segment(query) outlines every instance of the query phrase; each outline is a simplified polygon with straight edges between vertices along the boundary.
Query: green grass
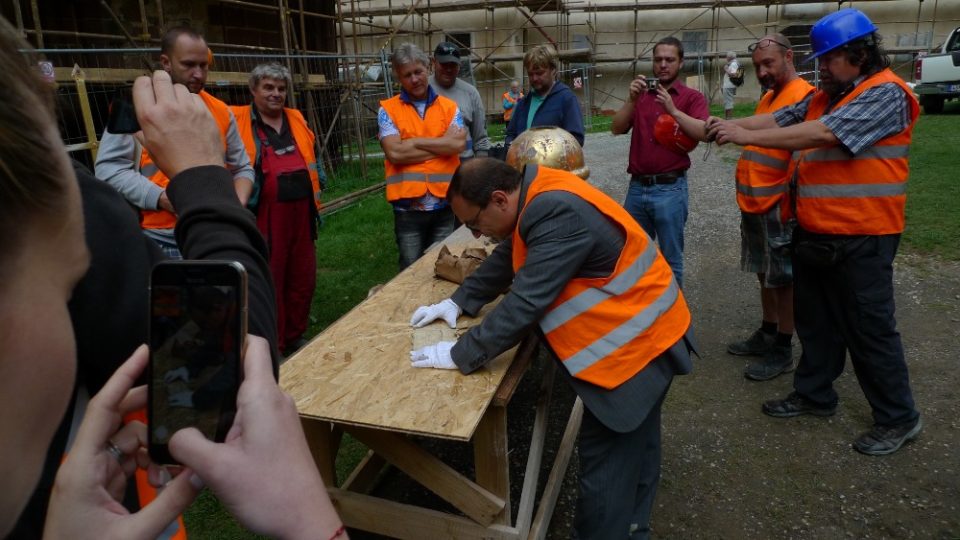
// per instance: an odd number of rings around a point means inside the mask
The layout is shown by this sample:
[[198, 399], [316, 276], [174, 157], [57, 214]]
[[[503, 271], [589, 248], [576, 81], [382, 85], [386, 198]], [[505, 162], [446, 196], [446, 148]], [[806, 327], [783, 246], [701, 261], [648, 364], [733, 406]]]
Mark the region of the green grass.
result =
[[[756, 102], [749, 102], [745, 103], [735, 103], [733, 111], [733, 116], [736, 118], [741, 117], [745, 117], [753, 115], [756, 107]], [[722, 118], [724, 117], [724, 110], [722, 104], [711, 104], [709, 107], [710, 115]]]
[[355, 192], [383, 181], [384, 177], [384, 165], [382, 158], [368, 158], [365, 163], [366, 167], [365, 176], [359, 160], [343, 162], [334, 170], [333, 174], [328, 174], [327, 186], [323, 194], [323, 200], [328, 202], [332, 200]]
[[957, 151], [960, 147], [960, 102], [951, 102], [946, 105], [943, 114], [935, 115], [922, 114], [916, 125], [910, 150], [910, 173], [906, 212], [906, 228], [903, 238], [904, 244], [917, 252], [934, 255], [949, 260], [960, 260], [960, 244], [957, 240], [960, 236], [960, 176], [957, 171], [958, 157]]
[[359, 203], [346, 209], [324, 217], [317, 239], [317, 284], [312, 307], [311, 333], [317, 333], [333, 322], [365, 298], [370, 288], [377, 284], [386, 283], [397, 273], [398, 255], [393, 230], [392, 209], [382, 193], [378, 192], [362, 199]]

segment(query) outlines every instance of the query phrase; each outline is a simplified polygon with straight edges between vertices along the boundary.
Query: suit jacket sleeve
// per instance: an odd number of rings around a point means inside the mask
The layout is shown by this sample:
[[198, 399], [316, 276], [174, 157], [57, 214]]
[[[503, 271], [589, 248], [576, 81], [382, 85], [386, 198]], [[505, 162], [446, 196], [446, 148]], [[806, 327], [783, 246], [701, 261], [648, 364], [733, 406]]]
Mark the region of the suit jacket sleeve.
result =
[[[520, 233], [529, 248], [525, 263], [515, 275], [510, 289], [500, 303], [485, 317], [483, 322], [461, 337], [451, 352], [452, 359], [463, 373], [467, 374], [479, 368], [519, 342], [532, 325], [536, 324], [569, 281], [577, 274], [594, 247], [594, 241], [588, 225], [577, 208], [567, 203], [572, 194], [546, 193], [535, 198], [523, 214], [520, 225]], [[500, 291], [512, 271], [511, 257], [512, 249], [503, 244], [481, 266], [456, 292], [453, 299], [469, 314], [474, 314]]]

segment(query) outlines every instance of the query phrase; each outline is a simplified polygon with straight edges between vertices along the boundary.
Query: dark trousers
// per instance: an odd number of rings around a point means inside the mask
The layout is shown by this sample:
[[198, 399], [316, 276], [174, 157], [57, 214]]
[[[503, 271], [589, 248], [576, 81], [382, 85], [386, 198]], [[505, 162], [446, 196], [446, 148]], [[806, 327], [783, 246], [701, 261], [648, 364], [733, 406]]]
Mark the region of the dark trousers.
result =
[[443, 240], [454, 231], [454, 214], [449, 206], [439, 210], [429, 211], [416, 211], [394, 212], [395, 222], [395, 233], [399, 254], [399, 269], [403, 270], [421, 257], [428, 248], [435, 243]]
[[[649, 526], [656, 491], [660, 476], [661, 452], [661, 408], [668, 386], [638, 428], [625, 434], [608, 429], [585, 407], [579, 437], [580, 483], [573, 537], [580, 540], [594, 539], [598, 540], [630, 538], [635, 539], [649, 539]], [[636, 525], [636, 531], [630, 535], [631, 525]]]
[[[829, 267], [814, 266], [794, 255], [794, 308], [797, 331], [803, 350], [794, 378], [794, 388], [802, 396], [814, 402], [829, 406], [837, 403], [838, 397], [832, 385], [844, 368], [846, 355], [849, 351], [859, 384], [872, 408], [874, 421], [878, 425], [891, 426], [913, 421], [918, 417], [910, 387], [908, 371], [894, 315], [893, 278], [893, 262], [901, 235], [853, 237], [843, 245], [841, 260]], [[796, 237], [805, 238], [801, 230]]]

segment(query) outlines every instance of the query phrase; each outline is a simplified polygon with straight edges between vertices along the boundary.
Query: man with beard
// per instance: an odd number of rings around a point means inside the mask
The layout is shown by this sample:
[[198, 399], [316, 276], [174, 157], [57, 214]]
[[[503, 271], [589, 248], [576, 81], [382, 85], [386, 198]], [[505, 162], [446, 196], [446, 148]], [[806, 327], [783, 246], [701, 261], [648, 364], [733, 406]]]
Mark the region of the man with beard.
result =
[[562, 128], [575, 137], [582, 147], [584, 140], [584, 130], [582, 114], [577, 98], [568, 86], [557, 80], [559, 63], [557, 53], [551, 46], [539, 45], [526, 52], [523, 61], [531, 89], [529, 93], [519, 101], [506, 130], [505, 139], [505, 147], [509, 148], [514, 139], [527, 129], [540, 126], [554, 126]]
[[[157, 243], [169, 258], [180, 259], [181, 254], [174, 237], [174, 228], [178, 218], [165, 190], [170, 180], [156, 165], [146, 150], [141, 148], [132, 135], [110, 133], [105, 131], [101, 140], [95, 167], [95, 175], [115, 188], [134, 206], [140, 210], [143, 233]], [[161, 40], [160, 60], [163, 70], [169, 73], [174, 83], [184, 84], [190, 92], [201, 97], [217, 124], [224, 142], [225, 164], [232, 174], [238, 198], [245, 205], [253, 188], [254, 173], [239, 135], [234, 117], [225, 103], [209, 94], [204, 89], [209, 67], [210, 53], [204, 38], [192, 28], [177, 26], [167, 31]]]
[[661, 251], [673, 270], [678, 283], [682, 285], [684, 232], [688, 211], [687, 169], [691, 166], [688, 151], [676, 145], [666, 146], [655, 138], [655, 125], [666, 120], [672, 121], [662, 103], [658, 101], [651, 80], [656, 80], [661, 88], [670, 94], [677, 108], [695, 119], [706, 120], [709, 114], [706, 98], [701, 93], [686, 86], [678, 80], [683, 63], [683, 44], [675, 37], [666, 37], [657, 42], [653, 50], [653, 63], [655, 78], [649, 80], [642, 74], [630, 83], [628, 98], [613, 117], [611, 129], [614, 136], [632, 131], [628, 171], [631, 177], [624, 205], [627, 210], [653, 239], [657, 240]]
[[860, 385], [872, 409], [874, 426], [852, 442], [855, 450], [870, 455], [890, 454], [918, 435], [923, 426], [912, 396], [904, 353], [894, 316], [892, 265], [904, 226], [909, 144], [920, 107], [908, 86], [890, 70], [876, 27], [860, 10], [844, 9], [823, 17], [811, 29], [812, 58], [820, 58], [821, 90], [794, 105], [766, 114], [733, 121], [711, 121], [708, 134], [720, 144], [761, 145], [793, 151], [787, 175], [791, 182], [789, 209], [797, 221], [793, 250], [796, 328], [803, 350], [794, 378], [794, 392], [782, 399], [764, 402], [763, 411], [773, 417], [791, 417], [805, 414], [832, 416], [839, 400], [832, 382], [842, 373], [848, 350]]
[[518, 343], [533, 328], [537, 328], [544, 344], [562, 367], [558, 370], [582, 400], [585, 407], [579, 438], [580, 490], [574, 527], [578, 538], [648, 538], [650, 517], [660, 473], [660, 410], [673, 376], [691, 371], [688, 338], [691, 313], [667, 263], [633, 218], [615, 201], [570, 172], [529, 164], [522, 172], [493, 158], [477, 158], [460, 166], [449, 185], [448, 198], [455, 214], [478, 238], [481, 234], [501, 241], [494, 251], [448, 300], [416, 309], [410, 323], [417, 328], [440, 318], [453, 328], [461, 312], [475, 317], [485, 305], [504, 293], [502, 301], [456, 342], [441, 342], [410, 352], [413, 368], [459, 369], [463, 374], [472, 373]]
[[[787, 170], [791, 155], [788, 150], [749, 145], [744, 148], [736, 169], [737, 202], [741, 210], [741, 270], [757, 274], [761, 287], [762, 325], [748, 339], [730, 344], [726, 349], [730, 354], [762, 357], [761, 361], [751, 362], [743, 372], [751, 380], [767, 380], [792, 370], [793, 302], [792, 267], [788, 248], [793, 227], [782, 219], [782, 200], [787, 190]], [[814, 88], [796, 74], [790, 40], [778, 33], [766, 36], [749, 46], [758, 79], [767, 90], [754, 110], [757, 115], [768, 113], [803, 100]], [[706, 137], [705, 122], [691, 118], [675, 107], [669, 95], [664, 93], [661, 97], [665, 107], [689, 136], [702, 140]]]

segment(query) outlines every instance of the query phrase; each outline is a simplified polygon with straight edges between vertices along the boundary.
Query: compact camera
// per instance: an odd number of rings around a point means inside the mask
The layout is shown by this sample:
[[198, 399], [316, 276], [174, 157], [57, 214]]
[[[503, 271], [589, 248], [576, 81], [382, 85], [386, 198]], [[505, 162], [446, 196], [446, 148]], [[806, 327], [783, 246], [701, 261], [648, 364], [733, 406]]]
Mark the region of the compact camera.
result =
[[650, 78], [646, 80], [647, 87], [647, 91], [652, 94], [656, 94], [658, 90], [659, 86], [659, 80], [655, 78]]

